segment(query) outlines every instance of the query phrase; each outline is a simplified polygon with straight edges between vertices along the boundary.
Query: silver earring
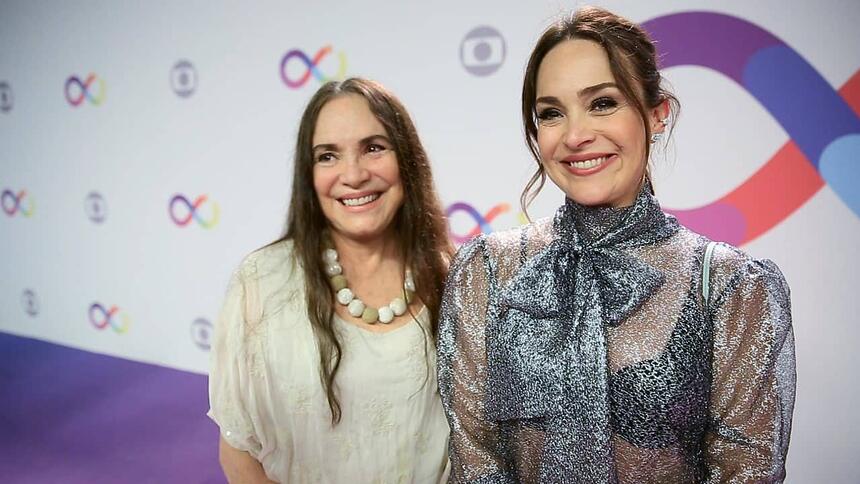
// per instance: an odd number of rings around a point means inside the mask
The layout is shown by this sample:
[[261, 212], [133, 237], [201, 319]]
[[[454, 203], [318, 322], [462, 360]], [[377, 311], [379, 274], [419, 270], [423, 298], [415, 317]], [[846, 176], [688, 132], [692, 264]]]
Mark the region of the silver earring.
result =
[[[662, 139], [663, 133], [653, 133], [651, 136], [650, 141], [652, 144], [657, 142], [661, 140]], [[660, 122], [665, 130], [668, 125], [669, 118], [667, 117], [660, 120]]]

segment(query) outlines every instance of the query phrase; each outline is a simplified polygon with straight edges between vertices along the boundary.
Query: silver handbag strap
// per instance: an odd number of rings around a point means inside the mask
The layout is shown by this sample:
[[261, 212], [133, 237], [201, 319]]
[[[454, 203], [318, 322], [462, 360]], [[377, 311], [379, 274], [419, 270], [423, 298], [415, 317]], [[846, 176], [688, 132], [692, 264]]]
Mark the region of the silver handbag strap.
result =
[[717, 244], [717, 242], [712, 241], [707, 244], [704, 255], [702, 274], [702, 292], [705, 310], [707, 310], [710, 290], [709, 280], [710, 278], [710, 267], [714, 249]]

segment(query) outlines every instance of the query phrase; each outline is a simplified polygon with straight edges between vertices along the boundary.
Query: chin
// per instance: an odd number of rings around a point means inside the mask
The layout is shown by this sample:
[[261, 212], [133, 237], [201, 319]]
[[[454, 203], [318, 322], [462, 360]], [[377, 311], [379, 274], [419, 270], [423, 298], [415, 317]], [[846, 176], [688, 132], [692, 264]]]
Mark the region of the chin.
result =
[[570, 188], [562, 190], [568, 198], [581, 205], [588, 206], [600, 206], [610, 204], [612, 197], [604, 190], [596, 189], [592, 187], [570, 187]]
[[603, 198], [589, 198], [585, 199], [579, 198], [573, 198], [571, 199], [580, 205], [591, 207], [607, 207], [612, 205], [607, 199]]
[[376, 239], [385, 235], [386, 233], [385, 228], [369, 227], [339, 227], [337, 230], [340, 235], [349, 239], [357, 241], [364, 241]]
[[635, 201], [639, 189], [635, 186], [630, 187], [631, 196], [625, 196], [626, 191], [624, 187], [613, 184], [608, 184], [589, 183], [587, 184], [568, 184], [562, 190], [568, 198], [581, 205], [588, 206], [601, 206], [624, 207], [632, 205]]

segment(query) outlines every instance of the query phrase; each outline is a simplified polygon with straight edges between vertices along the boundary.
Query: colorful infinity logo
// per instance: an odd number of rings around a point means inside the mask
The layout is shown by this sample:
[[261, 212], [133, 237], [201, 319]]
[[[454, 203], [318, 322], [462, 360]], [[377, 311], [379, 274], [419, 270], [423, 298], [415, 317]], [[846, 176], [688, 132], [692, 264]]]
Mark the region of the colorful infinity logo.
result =
[[453, 214], [459, 211], [466, 212], [474, 221], [477, 225], [465, 235], [457, 234], [451, 228], [449, 222], [449, 233], [452, 239], [455, 243], [460, 244], [465, 243], [481, 233], [491, 233], [493, 230], [490, 224], [496, 217], [505, 212], [509, 211], [510, 207], [507, 203], [501, 203], [492, 207], [486, 214], [482, 215], [472, 206], [464, 202], [457, 202], [450, 205], [446, 210], [446, 216], [450, 219]]
[[[304, 85], [312, 75], [321, 83], [327, 82], [336, 78], [341, 79], [345, 76], [347, 68], [346, 55], [342, 52], [338, 52], [339, 64], [339, 69], [337, 75], [333, 78], [326, 77], [317, 67], [324, 57], [332, 52], [332, 46], [325, 46], [318, 51], [311, 60], [302, 50], [295, 49], [287, 52], [282, 59], [280, 65], [280, 72], [283, 82], [289, 87], [295, 89]], [[287, 63], [294, 58], [302, 62], [306, 66], [306, 70], [298, 79], [291, 79], [287, 73]]]
[[[92, 303], [89, 308], [89, 319], [92, 325], [98, 329], [102, 330], [109, 326], [117, 333], [120, 334], [126, 333], [130, 325], [130, 320], [127, 314], [124, 313], [116, 314], [120, 312], [118, 307], [114, 305], [107, 309], [99, 303]], [[121, 319], [121, 321], [116, 320]]]
[[826, 182], [850, 209], [860, 218], [860, 71], [856, 72], [838, 92], [797, 52], [769, 32], [743, 19], [711, 12], [688, 12], [658, 17], [643, 24], [663, 51], [663, 68], [686, 65], [695, 65], [710, 68], [734, 80], [758, 101], [786, 131], [791, 139], [752, 176], [722, 198], [704, 206], [688, 210], [671, 210], [683, 224], [712, 238], [740, 245], [749, 242], [777, 225], [810, 199]]
[[[204, 228], [209, 229], [217, 225], [219, 218], [219, 207], [217, 203], [213, 201], [210, 202], [211, 208], [211, 216], [208, 220], [204, 220], [199, 213], [199, 209], [203, 203], [207, 201], [207, 195], [201, 195], [196, 198], [192, 204], [187, 197], [177, 193], [170, 201], [169, 206], [169, 214], [174, 223], [183, 227], [189, 224], [193, 218], [198, 224]], [[177, 215], [178, 206], [187, 213], [182, 216]]]
[[[26, 217], [32, 216], [34, 212], [34, 204], [31, 197], [27, 197], [27, 192], [24, 190], [19, 191], [16, 195], [13, 191], [6, 189], [0, 195], [0, 205], [2, 205], [2, 209], [7, 215], [12, 216], [19, 212]], [[26, 196], [27, 206], [24, 209], [23, 202]]]
[[[103, 80], [91, 72], [83, 82], [76, 76], [72, 76], [67, 79], [65, 85], [65, 96], [67, 101], [73, 106], [78, 106], [86, 99], [92, 104], [98, 106], [104, 101], [105, 93], [105, 84]], [[95, 94], [90, 88], [96, 83], [99, 91]]]

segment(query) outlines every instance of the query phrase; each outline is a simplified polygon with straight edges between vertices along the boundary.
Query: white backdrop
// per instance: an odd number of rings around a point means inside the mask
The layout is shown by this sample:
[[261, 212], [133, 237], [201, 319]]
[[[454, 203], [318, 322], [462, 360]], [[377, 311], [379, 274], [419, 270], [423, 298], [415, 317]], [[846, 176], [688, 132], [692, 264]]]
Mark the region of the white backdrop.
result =
[[[289, 195], [292, 150], [300, 111], [320, 82], [312, 76], [296, 89], [286, 86], [279, 67], [286, 53], [297, 48], [311, 57], [326, 45], [333, 49], [317, 66], [322, 75], [336, 76], [342, 53], [347, 74], [376, 78], [397, 93], [411, 112], [434, 165], [438, 187], [446, 205], [464, 201], [483, 214], [501, 203], [512, 207], [489, 222], [495, 230], [518, 224], [518, 195], [533, 168], [522, 139], [518, 105], [522, 74], [529, 50], [548, 21], [578, 3], [523, 1], [359, 2], [34, 2], [5, 0], [0, 6], [0, 188], [5, 192], [0, 220], [0, 330], [107, 354], [203, 373], [208, 367], [207, 339], [230, 273], [244, 255], [280, 235]], [[852, 369], [860, 336], [855, 288], [860, 242], [860, 217], [826, 184], [797, 210], [743, 248], [756, 256], [772, 258], [781, 266], [792, 288], [798, 364], [798, 393], [789, 462], [789, 482], [860, 482], [859, 392]], [[665, 71], [683, 105], [671, 149], [657, 156], [657, 192], [665, 206], [682, 209], [707, 205], [743, 183], [791, 139], [784, 129], [748, 92], [722, 74], [700, 67], [674, 67]], [[860, 3], [851, 0], [822, 2], [630, 1], [598, 2], [639, 22], [677, 12], [705, 10], [740, 16], [783, 40], [838, 90], [860, 67]], [[208, 228], [193, 220], [182, 227], [170, 219], [169, 202], [178, 193], [192, 200], [206, 194], [196, 213]], [[531, 209], [532, 217], [549, 215], [562, 200], [558, 191], [548, 188]], [[490, 26], [499, 36], [481, 35], [490, 51], [478, 51], [466, 35], [478, 26]], [[466, 234], [477, 224], [464, 212], [455, 212], [451, 221], [453, 234]], [[294, 57], [285, 64], [288, 79], [300, 78], [308, 68]], [[95, 304], [116, 308], [107, 327]], [[172, 215], [181, 220], [189, 211], [177, 202]], [[492, 73], [476, 76], [476, 64]]]

